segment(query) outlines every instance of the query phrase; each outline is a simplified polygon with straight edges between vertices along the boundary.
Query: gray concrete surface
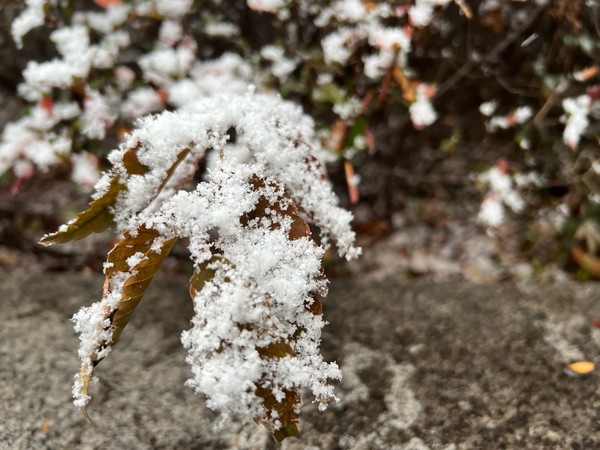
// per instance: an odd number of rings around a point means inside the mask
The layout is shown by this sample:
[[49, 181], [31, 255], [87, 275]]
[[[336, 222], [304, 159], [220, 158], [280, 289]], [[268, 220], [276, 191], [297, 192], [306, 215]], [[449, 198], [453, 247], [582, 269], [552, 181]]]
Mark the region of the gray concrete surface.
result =
[[[339, 361], [346, 377], [338, 387], [340, 402], [321, 414], [311, 402], [305, 403], [301, 439], [286, 440], [282, 449], [350, 449], [591, 449], [600, 448], [600, 397], [598, 373], [576, 378], [564, 374], [564, 364], [575, 359], [599, 360], [600, 331], [589, 324], [593, 317], [600, 317], [600, 286], [596, 284], [571, 284], [477, 285], [453, 282], [435, 284], [424, 281], [409, 282], [391, 278], [380, 283], [335, 279], [324, 311], [330, 323], [324, 334], [323, 349], [327, 357]], [[102, 279], [72, 274], [26, 274], [19, 272], [1, 276], [0, 294], [0, 449], [276, 449], [266, 432], [253, 423], [233, 423], [217, 431], [215, 417], [184, 384], [189, 372], [179, 340], [180, 331], [188, 327], [191, 310], [184, 279], [156, 279], [117, 348], [98, 368], [100, 383], [92, 387], [94, 399], [88, 409], [100, 428], [92, 428], [71, 404], [71, 379], [77, 368], [77, 341], [68, 319], [79, 307], [96, 299], [101, 289]]]

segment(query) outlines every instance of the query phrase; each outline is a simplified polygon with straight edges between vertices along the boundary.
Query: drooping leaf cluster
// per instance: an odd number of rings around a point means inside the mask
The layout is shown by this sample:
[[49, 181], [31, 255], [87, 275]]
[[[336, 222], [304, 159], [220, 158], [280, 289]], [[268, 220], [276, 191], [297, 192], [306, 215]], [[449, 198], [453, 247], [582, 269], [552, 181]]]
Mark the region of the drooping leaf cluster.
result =
[[[250, 94], [243, 96], [228, 96], [199, 101], [185, 111], [146, 117], [110, 157], [113, 166], [98, 183], [90, 208], [40, 242], [47, 245], [65, 242], [113, 227], [123, 236], [108, 255], [104, 271], [106, 278], [102, 300], [82, 309], [73, 317], [80, 340], [81, 369], [75, 378], [73, 390], [76, 407], [85, 408], [91, 398], [87, 391], [98, 363], [110, 353], [165, 257], [178, 239], [187, 238], [194, 269], [189, 285], [195, 311], [191, 329], [183, 333], [182, 338], [194, 376], [187, 383], [207, 398], [207, 405], [228, 417], [235, 414], [250, 417], [265, 425], [278, 440], [297, 434], [302, 388], [310, 388], [323, 408], [334, 395], [326, 380], [339, 378], [340, 372], [335, 363], [325, 363], [319, 353], [320, 331], [323, 325], [319, 296], [325, 295], [328, 287], [320, 266], [324, 248], [312, 237], [308, 221], [318, 226], [324, 247], [335, 241], [340, 254], [350, 258], [358, 255], [350, 225], [351, 214], [339, 208], [319, 160], [319, 146], [313, 135], [312, 122], [295, 106], [276, 97]], [[203, 181], [192, 187], [189, 182], [209, 150], [214, 160]]]

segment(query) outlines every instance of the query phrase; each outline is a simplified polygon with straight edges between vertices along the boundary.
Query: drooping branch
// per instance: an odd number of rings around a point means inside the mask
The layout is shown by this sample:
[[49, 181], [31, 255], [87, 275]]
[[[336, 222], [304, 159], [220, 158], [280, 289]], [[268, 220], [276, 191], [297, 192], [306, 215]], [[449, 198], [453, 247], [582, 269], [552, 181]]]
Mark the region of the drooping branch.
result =
[[[177, 239], [187, 237], [195, 271], [189, 283], [195, 311], [191, 329], [183, 333], [182, 338], [194, 376], [187, 383], [207, 398], [207, 405], [226, 416], [239, 415], [252, 418], [266, 426], [278, 441], [298, 433], [301, 389], [309, 388], [323, 408], [334, 395], [328, 380], [341, 377], [336, 364], [324, 362], [319, 352], [322, 319], [319, 297], [326, 294], [326, 282], [320, 265], [324, 249], [313, 240], [307, 218], [320, 228], [321, 242], [335, 242], [340, 253], [350, 259], [358, 255], [350, 225], [351, 213], [340, 209], [318, 158], [319, 146], [313, 135], [312, 122], [295, 106], [274, 96], [252, 95], [201, 100], [188, 110], [147, 117], [109, 157], [114, 167], [98, 182], [95, 199], [87, 210], [57, 232], [42, 239], [46, 245], [79, 238], [112, 225], [125, 236], [110, 253], [105, 267], [106, 281], [103, 300], [81, 310], [74, 318], [81, 342], [80, 351], [82, 366], [74, 387], [75, 404], [84, 408], [90, 399], [87, 390], [96, 364], [107, 355], [122, 333], [161, 262]], [[219, 152], [216, 164], [191, 191], [183, 188], [208, 150]], [[234, 128], [236, 135], [235, 148], [245, 148], [246, 159], [235, 158], [227, 132]]]

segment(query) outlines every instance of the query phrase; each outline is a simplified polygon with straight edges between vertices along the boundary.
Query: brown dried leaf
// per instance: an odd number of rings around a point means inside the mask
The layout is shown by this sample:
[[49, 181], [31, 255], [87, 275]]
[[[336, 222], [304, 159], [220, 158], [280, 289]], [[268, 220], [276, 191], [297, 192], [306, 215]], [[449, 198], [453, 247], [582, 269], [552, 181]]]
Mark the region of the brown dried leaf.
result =
[[268, 412], [276, 411], [281, 424], [280, 428], [276, 430], [272, 428], [270, 424], [260, 420], [257, 421], [271, 431], [273, 437], [277, 442], [281, 442], [288, 437], [299, 437], [300, 435], [297, 425], [299, 422], [299, 415], [297, 411], [301, 401], [299, 392], [287, 390], [284, 390], [285, 397], [282, 402], [278, 402], [272, 391], [263, 387], [257, 386], [256, 391], [257, 396], [263, 399], [263, 403]]
[[[103, 298], [106, 298], [111, 292], [111, 282], [116, 275], [124, 273], [130, 273], [129, 277], [120, 285], [121, 295], [116, 308], [109, 316], [109, 325], [113, 330], [110, 341], [102, 341], [95, 350], [94, 355], [105, 348], [114, 346], [118, 340], [124, 328], [128, 324], [135, 309], [141, 300], [144, 293], [161, 264], [175, 243], [177, 238], [168, 239], [161, 243], [157, 253], [150, 248], [160, 236], [157, 230], [142, 228], [135, 237], [127, 234], [109, 253], [105, 270], [106, 279]], [[86, 363], [82, 364], [78, 377], [81, 383], [81, 393], [87, 394], [89, 384], [94, 374], [94, 369], [101, 359], [94, 359], [91, 367]], [[139, 252], [147, 256], [130, 268], [127, 259]], [[94, 424], [84, 407], [81, 411], [90, 423]]]
[[190, 152], [190, 148], [185, 148], [178, 154], [176, 160], [167, 171], [166, 176], [160, 186], [156, 194], [160, 193], [167, 183], [173, 174], [175, 170]]
[[[119, 176], [115, 175], [110, 181], [109, 189], [105, 192], [103, 196], [91, 202], [88, 209], [78, 214], [74, 220], [67, 224], [65, 229], [45, 236], [39, 242], [46, 246], [63, 243], [84, 238], [94, 232], [101, 232], [114, 225], [114, 218], [110, 208], [115, 204], [118, 194], [127, 188], [122, 184]], [[137, 156], [138, 146], [128, 149], [123, 156], [123, 165], [129, 175], [143, 175], [149, 171], [148, 167], [139, 162]], [[159, 188], [155, 196], [162, 190], [178, 166], [189, 153], [191, 149], [187, 148], [178, 153], [175, 163], [166, 171], [166, 176]]]
[[192, 275], [190, 279], [189, 291], [191, 299], [194, 299], [199, 291], [201, 291], [204, 286], [206, 282], [212, 279], [216, 272], [216, 270], [208, 268], [208, 265], [218, 260], [222, 259], [222, 255], [213, 255], [213, 257], [208, 261], [195, 267]]
[[[109, 252], [107, 261], [108, 265], [105, 270], [106, 280], [104, 297], [109, 294], [108, 288], [111, 280], [117, 273], [128, 272], [133, 274], [122, 284], [122, 294], [117, 307], [111, 316], [111, 324], [114, 328], [111, 342], [105, 345], [114, 345], [125, 327], [128, 323], [134, 311], [161, 264], [166, 257], [177, 240], [176, 237], [165, 240], [160, 247], [159, 252], [152, 252], [151, 247], [160, 235], [155, 229], [141, 228], [135, 238], [128, 234]], [[137, 253], [142, 253], [147, 257], [130, 269], [126, 260]]]
[[586, 271], [591, 275], [595, 277], [600, 277], [600, 259], [592, 255], [587, 253], [582, 247], [576, 245], [571, 248], [571, 253], [574, 260], [580, 267]]
[[126, 187], [119, 182], [119, 177], [115, 176], [110, 183], [110, 187], [103, 196], [91, 202], [88, 209], [78, 214], [74, 220], [67, 224], [65, 229], [47, 235], [42, 238], [39, 243], [46, 246], [63, 243], [84, 238], [94, 232], [102, 232], [113, 225], [113, 215], [110, 209], [116, 201], [117, 195]]
[[[301, 402], [301, 392], [297, 390], [284, 390], [285, 397], [279, 402], [272, 391], [263, 386], [272, 384], [267, 380], [261, 380], [256, 386], [256, 394], [263, 399], [263, 404], [269, 418], [272, 412], [276, 412], [281, 425], [280, 429], [274, 429], [269, 422], [256, 418], [256, 420], [270, 430], [274, 439], [279, 442], [290, 436], [299, 437], [299, 431], [297, 425], [300, 419], [299, 414]], [[271, 203], [266, 198], [261, 197], [254, 210], [242, 223], [247, 222], [251, 218], [265, 217], [267, 208], [275, 212], [279, 217], [290, 217], [292, 223], [288, 235], [289, 239], [293, 240], [311, 236], [311, 231], [307, 222], [299, 215], [297, 207], [288, 195], [282, 189], [282, 198], [289, 201], [284, 209], [281, 202]], [[265, 347], [257, 348], [259, 355], [264, 359], [285, 358], [294, 354], [293, 349], [290, 344], [302, 330], [298, 329], [295, 335], [289, 337], [290, 341], [284, 339], [280, 340]], [[305, 305], [306, 310], [316, 315], [321, 315], [322, 307], [317, 297], [320, 293], [316, 292], [312, 296], [312, 301]], [[264, 181], [255, 176], [253, 183], [254, 188], [258, 189], [264, 186]], [[272, 227], [277, 228], [279, 224], [273, 223]]]
[[141, 163], [140, 162], [137, 156], [137, 152], [140, 148], [139, 144], [130, 148], [124, 153], [122, 161], [125, 168], [128, 174], [133, 175], [133, 174], [142, 175], [146, 174], [150, 169], [146, 166]]

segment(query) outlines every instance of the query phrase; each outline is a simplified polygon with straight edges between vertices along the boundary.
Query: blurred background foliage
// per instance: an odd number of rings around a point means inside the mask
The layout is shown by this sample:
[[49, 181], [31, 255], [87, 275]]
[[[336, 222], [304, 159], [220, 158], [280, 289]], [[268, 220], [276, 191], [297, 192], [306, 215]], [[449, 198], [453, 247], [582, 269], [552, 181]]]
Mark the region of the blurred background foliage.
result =
[[[375, 252], [392, 249], [390, 259], [366, 258], [367, 267], [393, 266], [393, 258], [410, 261], [404, 266], [409, 274], [465, 275], [480, 281], [565, 272], [581, 279], [600, 277], [598, 257], [600, 206], [600, 164], [598, 151], [600, 7], [599, 1], [542, 0], [437, 1], [429, 23], [418, 27], [410, 11], [421, 1], [360, 1], [365, 13], [380, 29], [399, 30], [410, 39], [410, 48], [392, 47], [393, 62], [374, 77], [366, 63], [383, 48], [365, 35], [355, 34], [346, 59], [333, 61], [324, 53], [325, 39], [342, 29], [362, 26], [362, 21], [338, 15], [323, 21], [323, 11], [345, 2], [319, 1], [274, 2], [285, 6], [268, 8], [257, 1], [194, 1], [190, 12], [177, 20], [196, 43], [198, 61], [214, 60], [229, 52], [239, 55], [252, 69], [252, 79], [262, 90], [272, 90], [299, 103], [315, 121], [330, 155], [328, 168], [343, 205], [354, 210], [360, 241]], [[101, 268], [101, 256], [109, 246], [108, 237], [86, 245], [48, 250], [34, 244], [43, 233], [51, 231], [87, 203], [88, 192], [71, 182], [69, 161], [21, 178], [8, 170], [0, 179], [0, 266], [7, 268], [25, 264], [44, 270]], [[0, 73], [0, 94], [3, 100], [2, 123], [17, 120], [32, 104], [18, 99], [17, 90], [28, 61], [46, 61], [58, 55], [48, 36], [54, 27], [68, 21], [76, 9], [103, 11], [106, 5], [102, 1], [59, 2], [48, 13], [48, 24], [31, 31], [24, 39], [24, 48], [18, 51], [10, 34], [10, 25], [23, 9], [23, 2], [4, 0], [0, 2], [0, 52], [4, 63]], [[164, 17], [137, 17], [124, 25], [132, 41], [120, 54], [118, 64], [132, 66], [141, 83], [160, 91], [161, 87], [145, 79], [136, 61], [155, 47]], [[501, 203], [486, 173], [495, 168], [522, 200], [524, 207], [504, 207], [503, 221], [491, 224], [481, 214], [486, 200]], [[73, 138], [74, 152], [84, 149], [96, 155], [100, 169], [107, 167], [106, 153], [118, 144], [120, 133], [132, 124], [121, 118], [103, 139]], [[436, 114], [433, 123], [420, 124], [410, 110], [421, 94]], [[89, 84], [99, 89], [113, 82], [114, 72], [98, 70], [90, 74]], [[575, 142], [566, 131], [571, 117], [586, 118]], [[395, 13], [371, 17], [383, 3]], [[55, 103], [65, 94], [56, 88], [49, 94]], [[430, 258], [424, 265], [413, 260], [417, 252]], [[565, 100], [583, 98], [572, 111]], [[459, 269], [447, 269], [454, 261], [463, 261]], [[438, 255], [445, 262], [431, 263], [432, 255]], [[167, 98], [163, 109], [176, 108]]]

